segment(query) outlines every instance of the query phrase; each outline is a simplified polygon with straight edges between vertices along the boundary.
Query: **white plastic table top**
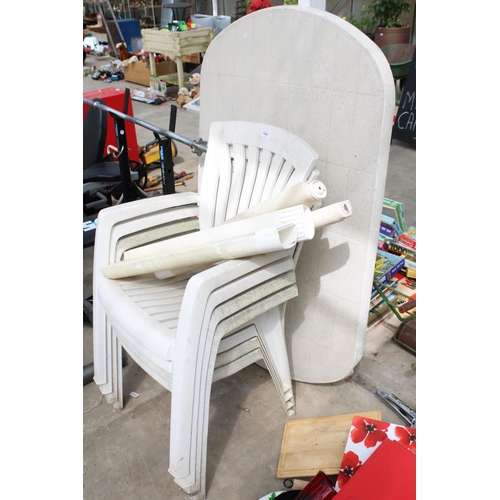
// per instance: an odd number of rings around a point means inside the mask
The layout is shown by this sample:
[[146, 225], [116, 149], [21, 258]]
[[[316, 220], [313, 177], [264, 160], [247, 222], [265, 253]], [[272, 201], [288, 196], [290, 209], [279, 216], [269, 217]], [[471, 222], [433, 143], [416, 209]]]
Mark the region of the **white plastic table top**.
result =
[[203, 65], [203, 101], [200, 111], [200, 137], [207, 137], [210, 123], [219, 120], [247, 120], [276, 125], [299, 135], [319, 153], [317, 167], [328, 192], [324, 205], [349, 198], [353, 211], [352, 217], [342, 223], [318, 231], [314, 239], [304, 243], [296, 271], [299, 295], [287, 304], [285, 323], [287, 345], [293, 379], [313, 383], [329, 383], [344, 379], [350, 375], [362, 356], [365, 336], [390, 146], [395, 99], [393, 77], [388, 61], [381, 51], [368, 37], [340, 17], [321, 10], [299, 6], [275, 6], [258, 11], [231, 24], [215, 37], [205, 54]]

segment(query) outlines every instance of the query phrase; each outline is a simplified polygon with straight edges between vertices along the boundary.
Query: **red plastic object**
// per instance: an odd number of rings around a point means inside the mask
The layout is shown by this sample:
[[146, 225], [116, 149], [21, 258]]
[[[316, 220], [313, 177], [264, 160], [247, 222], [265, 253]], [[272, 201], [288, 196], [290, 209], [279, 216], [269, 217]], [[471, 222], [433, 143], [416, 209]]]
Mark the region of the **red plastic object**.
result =
[[[123, 112], [124, 108], [124, 103], [125, 89], [107, 88], [83, 93], [83, 97], [90, 100], [97, 98], [103, 99], [105, 105], [118, 111]], [[125, 128], [129, 159], [140, 163], [139, 150], [135, 126], [132, 122], [125, 121]], [[111, 145], [116, 148], [117, 141], [116, 140], [114, 121], [112, 117], [108, 115], [108, 123], [106, 141], [105, 147], [103, 153], [104, 157], [107, 153], [107, 146]], [[129, 96], [128, 111], [127, 115], [134, 116], [131, 98]], [[88, 107], [87, 103], [83, 103], [83, 117], [85, 117]]]
[[336, 494], [335, 486], [334, 482], [325, 475], [323, 471], [319, 471], [317, 475], [311, 480], [296, 498], [295, 500], [328, 500], [333, 499]]
[[395, 441], [386, 438], [343, 487], [334, 500], [416, 500], [416, 455]]

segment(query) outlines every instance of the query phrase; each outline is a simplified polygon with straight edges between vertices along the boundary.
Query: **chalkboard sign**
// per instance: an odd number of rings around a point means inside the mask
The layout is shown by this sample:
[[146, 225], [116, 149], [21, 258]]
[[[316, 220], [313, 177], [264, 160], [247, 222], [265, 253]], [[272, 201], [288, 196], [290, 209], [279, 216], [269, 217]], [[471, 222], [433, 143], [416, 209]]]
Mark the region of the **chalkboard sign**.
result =
[[416, 50], [415, 50], [412, 61], [402, 93], [396, 119], [393, 128], [392, 138], [409, 143], [416, 147]]

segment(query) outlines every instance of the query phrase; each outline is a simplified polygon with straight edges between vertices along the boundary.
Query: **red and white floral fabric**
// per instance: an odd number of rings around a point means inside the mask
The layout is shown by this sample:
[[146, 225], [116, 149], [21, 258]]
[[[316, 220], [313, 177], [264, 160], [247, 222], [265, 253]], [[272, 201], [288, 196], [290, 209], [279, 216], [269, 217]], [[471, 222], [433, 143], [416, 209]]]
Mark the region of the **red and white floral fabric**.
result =
[[390, 439], [398, 442], [410, 451], [416, 454], [416, 429], [395, 424], [359, 416], [353, 418], [338, 476], [335, 488], [338, 492], [342, 488], [385, 439]]

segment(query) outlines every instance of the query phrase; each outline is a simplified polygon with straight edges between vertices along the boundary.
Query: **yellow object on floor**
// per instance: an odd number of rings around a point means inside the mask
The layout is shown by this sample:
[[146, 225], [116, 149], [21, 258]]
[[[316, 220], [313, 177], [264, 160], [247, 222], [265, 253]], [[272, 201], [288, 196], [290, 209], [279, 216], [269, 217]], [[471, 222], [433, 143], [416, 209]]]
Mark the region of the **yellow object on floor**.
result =
[[[159, 145], [157, 140], [140, 148], [139, 155], [142, 163], [147, 167], [147, 166], [160, 161]], [[171, 141], [171, 146], [172, 158], [176, 157], [178, 152], [177, 147], [174, 141]]]
[[156, 186], [161, 183], [161, 178], [157, 176], [151, 177], [153, 176], [148, 176], [147, 179], [147, 187], [150, 188], [154, 186]]

